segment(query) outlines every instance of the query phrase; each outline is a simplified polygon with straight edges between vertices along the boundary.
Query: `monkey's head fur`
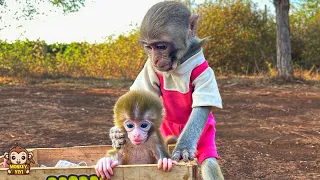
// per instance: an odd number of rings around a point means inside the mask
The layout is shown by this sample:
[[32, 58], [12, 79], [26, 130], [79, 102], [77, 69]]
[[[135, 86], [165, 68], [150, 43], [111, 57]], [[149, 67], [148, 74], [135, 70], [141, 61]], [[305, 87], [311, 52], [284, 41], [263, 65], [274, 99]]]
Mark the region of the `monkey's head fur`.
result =
[[147, 120], [152, 121], [152, 126], [149, 132], [152, 132], [160, 127], [162, 121], [163, 115], [163, 106], [160, 98], [151, 92], [142, 90], [134, 90], [128, 92], [120, 97], [116, 103], [114, 107], [114, 122], [117, 127], [123, 131], [125, 131], [124, 125], [123, 125], [126, 120], [140, 121]]
[[206, 39], [199, 39], [196, 35], [197, 23], [198, 19], [198, 15], [192, 14], [188, 7], [183, 4], [179, 2], [171, 1], [165, 1], [156, 4], [151, 7], [147, 12], [141, 24], [140, 31], [140, 41], [151, 42], [166, 42], [172, 44], [172, 52], [169, 54], [175, 58], [172, 58], [174, 69], [181, 63], [193, 55], [189, 52], [195, 52], [200, 50]]

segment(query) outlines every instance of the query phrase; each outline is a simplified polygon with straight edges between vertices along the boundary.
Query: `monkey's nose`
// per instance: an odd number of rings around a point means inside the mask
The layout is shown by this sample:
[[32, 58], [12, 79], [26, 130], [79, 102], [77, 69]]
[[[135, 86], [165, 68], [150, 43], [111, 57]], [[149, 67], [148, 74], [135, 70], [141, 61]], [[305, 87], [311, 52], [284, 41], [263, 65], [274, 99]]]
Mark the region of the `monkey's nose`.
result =
[[134, 139], [139, 139], [140, 138], [140, 134], [136, 134], [135, 136], [134, 134]]

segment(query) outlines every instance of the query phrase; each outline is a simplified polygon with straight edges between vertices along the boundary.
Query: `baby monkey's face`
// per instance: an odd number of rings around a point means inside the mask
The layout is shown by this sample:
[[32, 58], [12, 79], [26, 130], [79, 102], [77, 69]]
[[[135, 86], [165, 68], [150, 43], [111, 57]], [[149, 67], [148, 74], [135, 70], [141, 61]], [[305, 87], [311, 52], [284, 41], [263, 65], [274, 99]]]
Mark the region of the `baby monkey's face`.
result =
[[126, 129], [128, 136], [128, 137], [132, 143], [132, 144], [137, 145], [143, 144], [147, 139], [148, 137], [148, 133], [152, 125], [152, 123], [151, 122], [147, 120], [137, 121], [132, 120], [128, 120], [124, 122], [125, 131]]

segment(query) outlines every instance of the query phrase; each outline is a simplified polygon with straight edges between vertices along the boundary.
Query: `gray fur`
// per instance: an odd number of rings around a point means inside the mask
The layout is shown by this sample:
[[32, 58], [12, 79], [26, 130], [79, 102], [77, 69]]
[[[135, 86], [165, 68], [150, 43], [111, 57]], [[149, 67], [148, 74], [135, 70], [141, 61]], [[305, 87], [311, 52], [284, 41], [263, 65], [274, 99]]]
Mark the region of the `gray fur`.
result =
[[224, 180], [224, 178], [221, 171], [220, 167], [216, 159], [214, 158], [206, 158], [202, 163], [201, 168], [202, 178], [205, 180]]
[[[193, 23], [195, 24], [190, 24], [191, 12], [186, 6], [181, 3], [172, 1], [164, 1], [156, 4], [149, 9], [144, 18], [141, 24], [140, 33], [140, 42], [147, 44], [151, 44], [164, 42], [169, 43], [172, 47], [169, 57], [172, 63], [175, 67], [183, 63], [189, 58], [201, 50], [201, 48], [205, 41], [205, 39], [201, 39], [196, 36], [197, 21], [198, 15]], [[187, 124], [178, 139], [176, 147], [173, 152], [172, 159], [175, 160], [180, 160], [182, 157], [184, 161], [193, 160], [196, 150], [196, 146], [207, 120], [212, 107], [195, 107], [192, 111]], [[219, 166], [215, 158], [209, 158], [202, 162], [201, 167], [204, 180], [221, 180], [223, 177]]]
[[[182, 156], [184, 161], [193, 160], [194, 156], [195, 151], [196, 153], [196, 146], [202, 132], [207, 121], [211, 108], [212, 107], [194, 107], [192, 111], [190, 116], [188, 122], [180, 135], [178, 139], [177, 145], [172, 154], [172, 159], [173, 159], [179, 162], [181, 153], [185, 154]], [[187, 154], [182, 152], [185, 151], [185, 150], [190, 153]]]
[[[163, 35], [165, 35], [174, 38], [170, 40], [177, 39], [173, 35], [173, 33], [177, 34], [178, 39], [182, 39], [180, 35], [186, 35], [189, 23], [189, 18], [191, 14], [190, 12], [183, 4], [175, 2], [165, 1], [167, 2], [161, 2], [156, 4], [149, 9], [144, 18], [141, 24], [140, 30], [142, 39], [161, 39]], [[178, 30], [174, 32], [173, 30]]]
[[[183, 4], [178, 2], [170, 1], [164, 1], [156, 4], [149, 9], [144, 18], [141, 24], [140, 31], [140, 41], [145, 42], [149, 44], [156, 42], [167, 42], [172, 44], [173, 50], [174, 55], [170, 55], [175, 62], [174, 63], [178, 65], [182, 63], [187, 59], [198, 52], [201, 48], [205, 41], [205, 39], [199, 39], [198, 37], [189, 35], [189, 26], [191, 13], [189, 9]], [[194, 25], [196, 29], [196, 21]]]

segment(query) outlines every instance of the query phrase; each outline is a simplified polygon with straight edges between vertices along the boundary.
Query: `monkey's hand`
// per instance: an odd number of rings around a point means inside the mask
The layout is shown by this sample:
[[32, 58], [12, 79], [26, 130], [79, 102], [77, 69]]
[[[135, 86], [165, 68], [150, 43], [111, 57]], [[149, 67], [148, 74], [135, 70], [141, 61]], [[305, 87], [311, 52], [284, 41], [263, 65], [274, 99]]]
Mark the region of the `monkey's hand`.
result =
[[95, 170], [98, 177], [100, 177], [100, 176], [104, 179], [111, 179], [111, 177], [113, 174], [113, 168], [118, 165], [118, 161], [114, 161], [108, 157], [104, 157], [99, 160], [95, 167]]
[[158, 162], [158, 169], [163, 169], [163, 171], [171, 171], [172, 167], [173, 164], [177, 164], [177, 161], [172, 161], [169, 157], [168, 159], [166, 158], [162, 158], [164, 159], [159, 159]]
[[196, 150], [197, 152], [196, 146], [196, 142], [191, 142], [187, 139], [185, 140], [181, 138], [181, 141], [179, 137], [179, 139], [175, 148], [172, 153], [172, 158], [174, 161], [178, 161], [182, 159], [183, 159], [184, 162], [187, 162], [189, 160], [194, 160], [195, 154]]
[[203, 106], [205, 107], [197, 107], [193, 108], [191, 114], [187, 123], [179, 137], [175, 148], [172, 154], [172, 159], [178, 162], [181, 158], [182, 159], [186, 162], [189, 160], [194, 160], [195, 154], [197, 150], [197, 143], [204, 128], [211, 110], [211, 107], [207, 106]]
[[112, 147], [115, 149], [121, 149], [121, 148], [125, 143], [125, 132], [123, 132], [118, 128], [115, 126], [110, 129], [110, 135], [109, 133], [110, 138], [112, 141]]

